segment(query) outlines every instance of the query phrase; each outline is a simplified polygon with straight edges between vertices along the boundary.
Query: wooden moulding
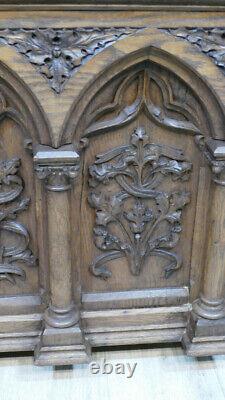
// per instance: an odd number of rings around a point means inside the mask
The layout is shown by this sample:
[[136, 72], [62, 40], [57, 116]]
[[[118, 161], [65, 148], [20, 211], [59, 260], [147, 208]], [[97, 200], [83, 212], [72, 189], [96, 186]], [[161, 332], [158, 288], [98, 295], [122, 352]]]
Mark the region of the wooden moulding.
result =
[[0, 300], [0, 307], [1, 311], [0, 318], [0, 352], [17, 351], [32, 351], [39, 340], [39, 336], [42, 330], [42, 325], [44, 308], [39, 295], [25, 295], [21, 296], [2, 297]]
[[189, 291], [187, 287], [162, 288], [139, 290], [117, 292], [119, 291], [112, 292], [94, 293], [82, 293], [82, 309], [90, 311], [95, 310], [116, 309], [145, 307], [164, 306], [173, 306], [180, 305], [188, 303], [189, 295]]
[[99, 1], [91, 0], [57, 0], [59, 1], [53, 0], [24, 0], [22, 3], [18, 0], [10, 0], [10, 3], [5, 0], [1, 0], [0, 9], [5, 10], [33, 9], [44, 10], [93, 10], [97, 9], [110, 11], [111, 10], [152, 10], [164, 10], [173, 11], [174, 9], [181, 10], [186, 9], [191, 11], [196, 10], [218, 10], [225, 7], [225, 3], [224, 0], [218, 0], [214, 1], [206, 0], [164, 0], [166, 1], [158, 0], [132, 0], [128, 1], [122, 0], [113, 0], [109, 5], [109, 2], [105, 0], [97, 0]]

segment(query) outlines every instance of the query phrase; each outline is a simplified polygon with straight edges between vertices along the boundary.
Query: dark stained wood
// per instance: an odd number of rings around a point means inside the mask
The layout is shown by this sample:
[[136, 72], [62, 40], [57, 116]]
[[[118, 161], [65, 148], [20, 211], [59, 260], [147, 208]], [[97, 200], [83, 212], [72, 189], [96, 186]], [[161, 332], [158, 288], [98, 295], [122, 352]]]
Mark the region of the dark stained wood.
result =
[[0, 321], [0, 352], [33, 350], [36, 365], [60, 365], [90, 361], [91, 346], [97, 346], [181, 341], [188, 355], [225, 354], [225, 297], [224, 264], [225, 208], [224, 204], [225, 166], [225, 101], [224, 50], [225, 2], [193, 1], [115, 1], [110, 5], [104, 1], [25, 1], [21, 4], [18, 0], [0, 3]]
[[191, 12], [194, 9], [216, 9], [223, 8], [225, 5], [224, 0], [214, 0], [213, 2], [208, 0], [137, 0], [130, 0], [129, 3], [125, 0], [114, 0], [110, 3], [106, 0], [63, 0], [58, 1], [52, 0], [24, 0], [22, 4], [19, 0], [10, 0], [10, 3], [5, 0], [1, 0], [0, 8], [14, 10], [25, 8], [25, 9], [56, 10], [66, 10], [70, 9], [87, 10], [97, 9], [102, 10], [131, 10], [129, 9], [139, 10], [165, 9], [169, 11], [173, 9], [189, 9]]

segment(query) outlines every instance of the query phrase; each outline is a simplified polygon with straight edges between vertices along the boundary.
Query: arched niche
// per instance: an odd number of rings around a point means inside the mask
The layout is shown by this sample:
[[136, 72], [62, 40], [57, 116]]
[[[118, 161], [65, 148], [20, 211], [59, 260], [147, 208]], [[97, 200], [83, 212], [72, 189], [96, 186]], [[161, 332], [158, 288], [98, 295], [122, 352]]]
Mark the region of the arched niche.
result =
[[1, 210], [0, 233], [1, 262], [0, 271], [0, 295], [38, 294], [39, 290], [39, 285], [45, 260], [43, 255], [44, 251], [42, 241], [46, 240], [43, 229], [44, 213], [44, 201], [41, 186], [36, 180], [33, 169], [33, 162], [30, 150], [31, 144], [50, 144], [49, 125], [40, 105], [30, 90], [14, 72], [1, 62], [0, 67], [0, 159], [1, 181], [0, 200]]
[[[60, 144], [69, 143], [80, 138], [76, 138], [80, 119], [86, 112], [86, 107], [90, 102], [90, 98], [94, 98], [101, 89], [117, 76], [122, 73], [140, 64], [148, 61], [168, 70], [168, 72], [174, 73], [194, 94], [201, 105], [205, 113], [205, 117], [210, 126], [211, 136], [220, 139], [224, 139], [224, 107], [221, 99], [223, 96], [223, 85], [221, 81], [222, 76], [221, 72], [208, 58], [203, 55], [190, 44], [179, 40], [154, 29], [145, 29], [140, 33], [118, 42], [101, 53], [83, 67], [77, 75], [75, 83], [81, 87], [80, 93], [74, 102], [65, 120], [62, 132]], [[170, 46], [170, 52], [164, 49]], [[126, 52], [123, 51], [126, 46]]]
[[[209, 204], [211, 179], [205, 160], [196, 143], [201, 136], [224, 140], [224, 112], [220, 100], [204, 77], [194, 67], [196, 62], [183, 63], [179, 57], [154, 46], [147, 46], [120, 58], [108, 68], [103, 69], [83, 92], [79, 100], [72, 108], [65, 124], [62, 142], [73, 141], [82, 148], [87, 146], [83, 154], [82, 177], [76, 186], [74, 194], [73, 220], [74, 256], [76, 264], [80, 260], [82, 287], [85, 292], [95, 292], [163, 287], [191, 287], [191, 297], [196, 298], [200, 287], [204, 258], [204, 249], [206, 234], [206, 218]], [[108, 222], [103, 217], [107, 202], [114, 201], [107, 194], [114, 195], [120, 190], [126, 191], [128, 180], [118, 187], [118, 175], [112, 167], [113, 162], [123, 176], [124, 165], [117, 163], [120, 156], [122, 164], [128, 162], [123, 160], [121, 149], [129, 153], [128, 146], [133, 146], [132, 137], [137, 127], [144, 127], [147, 136], [146, 141], [149, 145], [155, 144], [158, 152], [163, 151], [158, 160], [178, 163], [181, 169], [187, 167], [188, 171], [183, 171], [180, 176], [173, 172], [162, 171], [160, 182], [161, 190], [170, 193], [180, 192], [184, 195], [180, 205], [176, 205], [173, 210], [181, 215], [179, 221], [171, 222], [172, 230], [160, 227], [157, 240], [162, 243], [146, 253], [140, 269], [134, 267], [126, 252], [127, 241], [124, 237], [130, 229], [129, 236], [135, 236], [135, 213], [155, 212], [151, 201], [143, 200], [145, 196], [133, 195], [137, 199], [143, 201], [138, 212], [134, 207], [134, 203], [121, 211], [117, 216], [126, 219], [121, 231], [120, 221]], [[172, 250], [176, 257], [167, 257], [166, 252]], [[158, 199], [154, 197], [155, 205], [161, 213]], [[147, 227], [149, 215], [141, 222]], [[106, 244], [106, 240], [115, 242], [118, 238], [117, 244]], [[93, 201], [92, 193], [97, 190], [98, 194]], [[184, 200], [185, 193], [189, 193], [191, 198]], [[166, 234], [171, 236], [163, 241], [161, 237]], [[177, 149], [181, 149], [182, 157], [178, 157]], [[137, 248], [130, 258], [136, 258]], [[168, 273], [171, 264], [177, 266]], [[168, 150], [171, 146], [173, 154], [169, 155]], [[132, 203], [132, 194], [130, 189], [129, 195]], [[112, 174], [105, 171], [111, 168]], [[99, 197], [103, 192], [105, 199]], [[201, 227], [198, 236], [199, 223]], [[76, 213], [79, 206], [80, 213]], [[110, 238], [109, 233], [115, 237]]]

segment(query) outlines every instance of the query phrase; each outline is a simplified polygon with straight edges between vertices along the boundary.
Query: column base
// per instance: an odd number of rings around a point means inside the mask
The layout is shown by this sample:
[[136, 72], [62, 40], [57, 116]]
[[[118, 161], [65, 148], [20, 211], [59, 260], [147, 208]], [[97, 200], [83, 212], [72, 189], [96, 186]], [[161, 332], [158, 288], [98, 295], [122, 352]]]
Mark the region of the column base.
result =
[[218, 300], [213, 301], [213, 300], [210, 301], [202, 296], [200, 298], [196, 300], [193, 304], [193, 311], [198, 315], [204, 318], [214, 320], [220, 319], [225, 317], [225, 301], [224, 299]]
[[79, 325], [75, 325], [75, 326], [67, 328], [63, 328], [59, 329], [48, 326], [47, 325], [41, 337], [40, 342], [36, 347], [34, 353], [34, 361], [35, 365], [68, 365], [86, 363], [90, 362], [91, 351], [89, 343], [85, 340], [80, 328]]
[[47, 324], [52, 327], [59, 328], [65, 328], [73, 326], [79, 321], [79, 313], [77, 309], [73, 303], [66, 308], [57, 308], [52, 305], [51, 305], [46, 309], [44, 318]]
[[185, 351], [187, 355], [194, 356], [208, 356], [218, 354], [225, 354], [225, 318], [215, 320], [203, 318], [198, 316], [193, 312], [190, 316], [187, 327], [186, 331], [182, 339], [182, 344]]

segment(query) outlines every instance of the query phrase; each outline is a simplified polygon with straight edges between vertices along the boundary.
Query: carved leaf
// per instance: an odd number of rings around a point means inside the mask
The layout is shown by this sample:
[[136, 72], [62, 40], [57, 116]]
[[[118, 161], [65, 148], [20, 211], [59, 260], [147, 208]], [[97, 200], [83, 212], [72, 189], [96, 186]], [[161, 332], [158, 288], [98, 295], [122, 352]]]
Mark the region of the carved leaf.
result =
[[225, 28], [180, 28], [178, 29], [171, 29], [165, 30], [168, 32], [178, 37], [186, 40], [196, 45], [196, 47], [209, 56], [213, 59], [214, 63], [220, 67], [225, 74]]
[[136, 32], [138, 28], [123, 27], [117, 28], [111, 28], [88, 28], [66, 29], [50, 29], [46, 28], [32, 29], [6, 29], [0, 31], [0, 42], [15, 47], [20, 53], [25, 55], [30, 62], [35, 65], [40, 73], [45, 76], [49, 85], [57, 94], [63, 90], [65, 82], [73, 75], [75, 71], [91, 57], [119, 39]]

